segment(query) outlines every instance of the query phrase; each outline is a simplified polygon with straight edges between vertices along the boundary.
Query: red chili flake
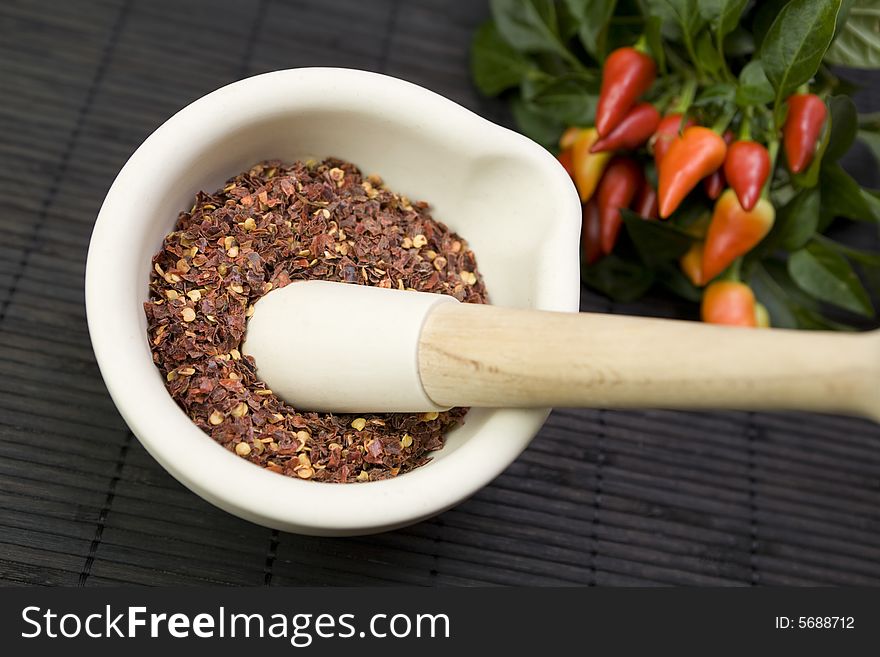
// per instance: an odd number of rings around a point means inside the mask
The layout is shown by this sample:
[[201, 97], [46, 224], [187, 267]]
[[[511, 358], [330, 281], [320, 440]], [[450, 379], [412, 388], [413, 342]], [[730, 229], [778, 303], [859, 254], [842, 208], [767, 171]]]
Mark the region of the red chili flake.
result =
[[370, 414], [361, 416], [321, 414], [291, 407], [273, 394], [256, 377], [254, 360], [240, 353], [248, 316], [259, 297], [296, 280], [320, 279], [448, 294], [468, 303], [487, 303], [487, 294], [474, 257], [465, 240], [431, 217], [427, 203], [411, 201], [388, 190], [377, 176], [364, 177], [355, 166], [336, 158], [317, 163], [263, 162], [233, 178], [212, 195], [200, 191], [191, 210], [180, 213], [175, 230], [167, 236], [152, 262], [149, 299], [144, 305], [153, 360], [165, 376], [168, 391], [199, 428], [235, 454], [269, 470], [296, 478], [330, 482], [374, 481], [396, 476], [428, 462], [431, 452], [442, 447], [444, 434], [463, 419], [467, 408], [437, 414]]

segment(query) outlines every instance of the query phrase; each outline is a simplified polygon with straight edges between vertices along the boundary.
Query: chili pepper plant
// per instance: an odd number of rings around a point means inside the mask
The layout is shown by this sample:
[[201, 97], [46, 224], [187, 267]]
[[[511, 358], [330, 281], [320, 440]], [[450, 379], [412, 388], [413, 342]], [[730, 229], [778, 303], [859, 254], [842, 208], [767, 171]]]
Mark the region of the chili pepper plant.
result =
[[840, 68], [880, 68], [880, 9], [873, 0], [490, 0], [492, 18], [474, 36], [471, 59], [473, 79], [483, 95], [507, 97], [519, 129], [554, 152], [571, 176], [583, 203], [582, 278], [585, 284], [617, 300], [632, 301], [658, 286], [699, 305], [703, 321], [735, 325], [844, 330], [863, 325], [876, 315], [869, 290], [880, 287], [880, 253], [845, 245], [828, 236], [842, 221], [880, 222], [880, 194], [860, 186], [839, 162], [860, 137], [880, 155], [880, 118], [859, 115], [850, 96], [857, 88]]

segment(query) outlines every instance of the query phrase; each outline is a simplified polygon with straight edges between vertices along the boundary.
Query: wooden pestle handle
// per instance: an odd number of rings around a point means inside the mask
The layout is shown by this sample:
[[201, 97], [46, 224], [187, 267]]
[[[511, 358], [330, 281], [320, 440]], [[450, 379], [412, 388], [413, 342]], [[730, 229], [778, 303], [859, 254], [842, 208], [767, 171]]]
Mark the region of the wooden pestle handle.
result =
[[419, 374], [426, 394], [441, 406], [535, 407], [556, 406], [802, 410], [866, 415], [880, 422], [880, 331], [859, 334], [729, 327], [692, 322], [585, 313], [562, 313], [453, 303], [437, 305], [425, 321], [418, 344]]

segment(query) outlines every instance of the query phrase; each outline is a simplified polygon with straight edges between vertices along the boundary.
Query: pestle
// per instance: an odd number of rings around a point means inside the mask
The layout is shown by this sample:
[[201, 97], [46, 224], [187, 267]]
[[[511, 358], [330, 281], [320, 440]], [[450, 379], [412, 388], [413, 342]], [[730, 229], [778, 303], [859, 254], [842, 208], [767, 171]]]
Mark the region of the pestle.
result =
[[257, 303], [249, 323], [243, 351], [255, 358], [258, 376], [279, 396], [298, 408], [336, 412], [421, 412], [445, 410], [454, 406], [497, 407], [578, 407], [778, 410], [800, 410], [861, 415], [880, 421], [880, 330], [858, 334], [719, 326], [685, 321], [586, 313], [565, 313], [460, 303], [450, 296], [322, 281], [297, 282], [269, 293]]

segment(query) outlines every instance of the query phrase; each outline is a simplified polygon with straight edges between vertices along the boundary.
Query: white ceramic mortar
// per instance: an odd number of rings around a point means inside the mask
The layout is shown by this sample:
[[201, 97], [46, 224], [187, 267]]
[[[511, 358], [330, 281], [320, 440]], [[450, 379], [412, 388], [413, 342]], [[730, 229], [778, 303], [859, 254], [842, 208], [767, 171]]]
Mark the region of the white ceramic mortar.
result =
[[572, 312], [578, 309], [578, 243], [581, 204], [567, 174], [549, 153], [523, 136], [489, 122], [445, 98], [410, 83], [382, 75], [346, 69], [312, 68], [278, 71], [236, 82], [195, 101], [168, 120], [138, 148], [116, 178], [101, 208], [90, 243], [86, 277], [86, 299], [89, 328], [99, 367], [118, 410], [141, 443], [177, 480], [208, 501], [247, 520], [281, 530], [318, 535], [350, 535], [380, 532], [416, 522], [455, 506], [501, 473], [526, 447], [544, 421], [549, 410], [473, 409], [429, 464], [391, 480], [347, 485], [303, 481], [265, 471], [221, 447], [195, 426], [171, 398], [151, 358], [142, 303], [147, 300], [150, 261], [182, 209], [189, 208], [197, 191], [214, 191], [229, 178], [261, 160], [335, 156], [351, 161], [366, 173], [379, 173], [391, 189], [431, 204], [433, 215], [466, 238], [475, 253], [493, 304]]

